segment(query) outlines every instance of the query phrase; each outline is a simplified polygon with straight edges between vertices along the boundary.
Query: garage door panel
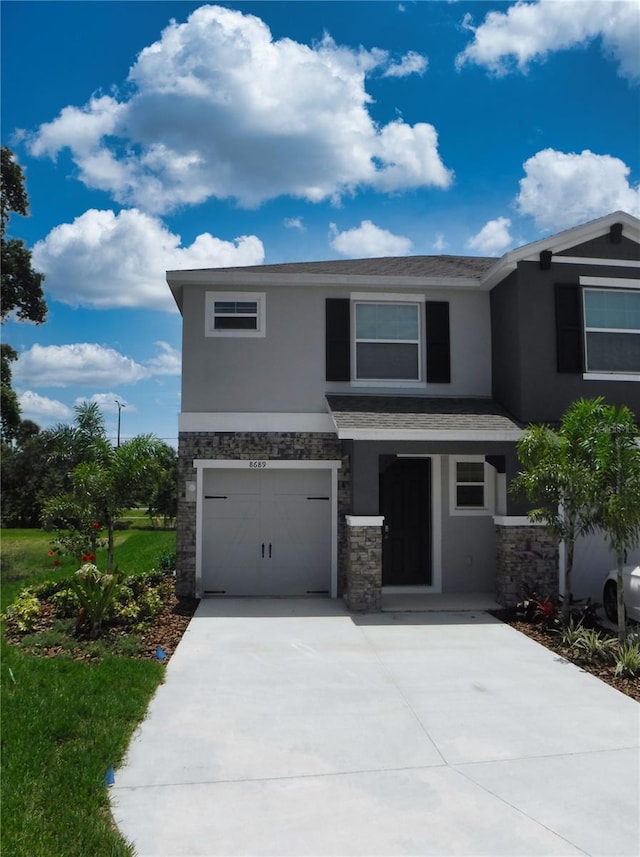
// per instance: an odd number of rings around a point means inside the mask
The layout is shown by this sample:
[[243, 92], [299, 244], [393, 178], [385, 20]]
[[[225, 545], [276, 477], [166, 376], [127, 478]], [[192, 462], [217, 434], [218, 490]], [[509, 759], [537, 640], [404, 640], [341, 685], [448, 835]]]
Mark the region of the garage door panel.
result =
[[206, 560], [204, 580], [205, 591], [216, 592], [226, 592], [234, 588], [236, 582], [244, 578], [250, 586], [257, 573], [259, 528], [260, 524], [260, 498], [257, 494], [252, 496], [240, 495], [230, 495], [205, 499], [205, 512], [203, 516], [203, 555]]
[[238, 470], [214, 469], [206, 472], [204, 482], [204, 494], [229, 495], [247, 494], [259, 496], [261, 489], [260, 472], [242, 469]]
[[328, 470], [268, 469], [259, 471], [239, 469], [221, 469], [205, 474], [205, 502], [203, 518], [202, 555], [203, 588], [205, 592], [224, 592], [230, 595], [302, 595], [312, 592], [329, 592], [331, 576], [331, 475]]

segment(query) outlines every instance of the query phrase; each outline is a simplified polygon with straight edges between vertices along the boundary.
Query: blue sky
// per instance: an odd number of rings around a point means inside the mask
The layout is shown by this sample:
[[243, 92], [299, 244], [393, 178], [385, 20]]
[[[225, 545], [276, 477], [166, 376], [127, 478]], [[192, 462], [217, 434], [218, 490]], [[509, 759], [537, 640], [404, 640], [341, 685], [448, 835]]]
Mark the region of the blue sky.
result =
[[116, 430], [118, 399], [122, 404], [122, 437], [151, 432], [175, 445], [179, 410], [181, 326], [164, 277], [165, 270], [336, 258], [436, 253], [492, 255], [621, 208], [640, 217], [639, 165], [640, 119], [640, 8], [637, 3], [554, 0], [527, 3], [473, 2], [242, 2], [208, 5], [189, 2], [4, 2], [2, 6], [2, 137], [25, 170], [32, 214], [11, 219], [9, 231], [32, 247], [35, 266], [46, 274], [47, 321], [42, 326], [6, 322], [2, 336], [21, 353], [13, 372], [24, 415], [43, 427], [73, 420], [73, 406], [81, 400], [98, 400], [113, 436]]

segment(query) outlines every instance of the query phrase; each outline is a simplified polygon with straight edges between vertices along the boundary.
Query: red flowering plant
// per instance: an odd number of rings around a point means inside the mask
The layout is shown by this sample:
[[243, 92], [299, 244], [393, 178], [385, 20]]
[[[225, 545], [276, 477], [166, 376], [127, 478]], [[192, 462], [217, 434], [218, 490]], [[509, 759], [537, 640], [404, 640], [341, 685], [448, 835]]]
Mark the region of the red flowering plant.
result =
[[88, 517], [86, 513], [72, 497], [66, 495], [49, 502], [45, 508], [43, 516], [43, 525], [46, 529], [55, 530], [55, 537], [47, 554], [54, 559], [54, 566], [59, 566], [61, 557], [67, 555], [75, 557], [80, 563], [95, 562], [98, 549], [106, 546], [106, 540], [101, 537], [102, 524], [92, 517]]

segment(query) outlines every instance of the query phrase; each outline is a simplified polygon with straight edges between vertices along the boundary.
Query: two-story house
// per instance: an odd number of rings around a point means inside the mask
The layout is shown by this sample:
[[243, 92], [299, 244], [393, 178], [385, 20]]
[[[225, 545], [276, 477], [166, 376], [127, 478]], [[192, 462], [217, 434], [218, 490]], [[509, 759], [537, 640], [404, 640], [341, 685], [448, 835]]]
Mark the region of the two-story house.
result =
[[[179, 593], [275, 596], [323, 593], [343, 597], [352, 609], [377, 609], [383, 593], [495, 593], [502, 604], [514, 601], [526, 577], [557, 584], [557, 546], [526, 518], [526, 507], [507, 491], [518, 468], [516, 442], [529, 422], [556, 422], [574, 399], [602, 395], [611, 403], [626, 404], [640, 417], [640, 221], [621, 211], [504, 254], [501, 258], [429, 256], [315, 262], [168, 272], [167, 279], [183, 318], [182, 406], [179, 421], [180, 485], [177, 588]], [[612, 559], [589, 546], [593, 568], [584, 574], [602, 574]]]

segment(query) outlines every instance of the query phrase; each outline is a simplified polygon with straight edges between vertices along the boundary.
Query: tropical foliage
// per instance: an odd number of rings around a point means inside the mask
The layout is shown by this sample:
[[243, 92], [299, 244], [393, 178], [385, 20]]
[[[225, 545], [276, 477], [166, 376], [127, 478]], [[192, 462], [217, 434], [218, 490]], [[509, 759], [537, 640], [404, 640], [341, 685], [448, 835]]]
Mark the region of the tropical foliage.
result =
[[[6, 233], [11, 211], [25, 217], [28, 213], [29, 207], [23, 172], [10, 149], [3, 145], [1, 149], [0, 190], [0, 249], [1, 253], [0, 274], [1, 290], [0, 317], [3, 322], [14, 313], [18, 319], [40, 324], [45, 320], [47, 310], [42, 288], [44, 276], [32, 269], [31, 252], [19, 238], [7, 238]], [[9, 440], [14, 437], [20, 426], [20, 409], [11, 381], [11, 363], [17, 359], [17, 352], [4, 342], [0, 348], [1, 388], [0, 431], [3, 439]]]
[[175, 516], [177, 501], [177, 455], [171, 447], [150, 435], [137, 437], [115, 449], [106, 436], [104, 418], [95, 402], [77, 405], [74, 423], [42, 431], [33, 423], [23, 421], [12, 444], [3, 444], [2, 469], [3, 497], [3, 522], [5, 526], [46, 527], [56, 532], [55, 551], [72, 553], [80, 563], [86, 555], [96, 554], [97, 540], [112, 541], [118, 515], [131, 504], [144, 506], [167, 525]]
[[531, 520], [544, 523], [565, 545], [566, 555], [564, 589], [565, 619], [569, 613], [575, 544], [577, 537], [596, 530], [603, 533], [616, 557], [618, 572], [618, 628], [621, 642], [625, 635], [622, 570], [627, 550], [637, 545], [640, 539], [640, 431], [629, 408], [610, 405], [600, 397], [575, 401], [564, 414], [558, 429], [543, 425], [531, 426], [518, 443], [518, 453], [522, 469], [510, 487], [514, 493], [525, 496], [535, 506], [528, 512]]

